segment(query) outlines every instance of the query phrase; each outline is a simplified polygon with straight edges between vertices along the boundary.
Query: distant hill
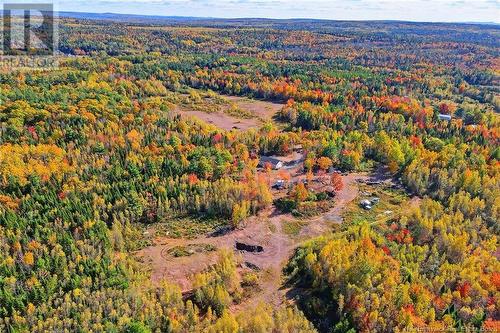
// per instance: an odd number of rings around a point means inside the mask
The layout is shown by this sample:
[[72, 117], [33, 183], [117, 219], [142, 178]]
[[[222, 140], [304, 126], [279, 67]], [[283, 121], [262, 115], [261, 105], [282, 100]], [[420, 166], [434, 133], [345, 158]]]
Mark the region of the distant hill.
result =
[[[435, 24], [452, 25], [456, 24], [477, 25], [485, 25], [489, 26], [500, 27], [500, 23], [490, 22], [423, 22], [390, 20], [374, 20], [358, 21], [317, 19], [305, 18], [276, 19], [272, 18], [222, 18], [210, 17], [178, 16], [144, 15], [109, 13], [98, 13], [80, 12], [62, 11], [58, 13], [59, 17], [86, 20], [91, 20], [110, 21], [126, 23], [173, 24], [186, 23], [206, 25], [235, 25], [240, 26], [244, 25], [269, 24], [274, 26], [279, 25], [282, 29], [284, 25], [298, 23], [302, 24], [327, 23], [335, 25], [340, 25], [352, 23], [358, 23], [393, 24], [397, 23], [402, 24], [411, 24], [418, 25], [431, 23]], [[3, 12], [0, 8], [0, 14], [3, 15]]]
[[189, 21], [206, 20], [211, 18], [188, 17], [174, 16], [160, 16], [142, 15], [126, 14], [104, 13], [96, 13], [74, 12], [64, 12], [59, 12], [59, 16], [62, 17], [82, 19], [110, 20], [117, 21], [138, 21], [142, 22], [147, 21], [160, 21], [158, 20], [167, 21]]
[[[111, 20], [115, 21], [134, 22], [157, 21], [166, 21], [189, 22], [197, 21], [199, 22], [206, 21], [217, 22], [240, 23], [244, 22], [247, 23], [256, 22], [260, 23], [267, 22], [281, 23], [290, 22], [310, 23], [315, 22], [366, 22], [389, 23], [413, 23], [418, 24], [427, 22], [419, 22], [392, 20], [375, 20], [359, 21], [337, 20], [302, 18], [281, 19], [265, 18], [226, 18], [206, 17], [184, 16], [141, 15], [129, 14], [105, 13], [68, 12], [67, 12], [64, 11], [59, 13], [59, 16], [64, 17], [82, 19]], [[499, 26], [500, 24], [493, 22], [452, 22], [442, 24], [470, 24], [493, 25]], [[432, 22], [436, 24], [441, 22]]]

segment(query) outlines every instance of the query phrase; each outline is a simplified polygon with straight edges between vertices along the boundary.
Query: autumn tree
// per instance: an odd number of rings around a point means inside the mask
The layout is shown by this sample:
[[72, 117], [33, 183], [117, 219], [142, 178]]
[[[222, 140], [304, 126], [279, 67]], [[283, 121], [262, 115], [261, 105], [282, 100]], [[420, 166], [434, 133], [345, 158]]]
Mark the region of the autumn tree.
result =
[[336, 192], [338, 192], [342, 190], [344, 186], [343, 180], [341, 175], [337, 173], [333, 173], [331, 177], [331, 186], [333, 187], [333, 191]]
[[333, 165], [333, 163], [330, 158], [326, 157], [321, 157], [317, 159], [317, 164], [320, 169], [321, 170], [325, 172]]

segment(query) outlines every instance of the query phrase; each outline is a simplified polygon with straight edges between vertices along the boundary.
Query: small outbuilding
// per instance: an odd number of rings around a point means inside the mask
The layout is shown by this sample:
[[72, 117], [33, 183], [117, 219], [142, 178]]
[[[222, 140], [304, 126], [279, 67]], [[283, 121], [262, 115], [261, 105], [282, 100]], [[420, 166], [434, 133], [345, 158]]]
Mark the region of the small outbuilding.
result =
[[374, 206], [378, 204], [380, 200], [378, 197], [373, 197], [369, 199], [365, 199], [361, 201], [360, 202], [360, 206], [365, 209], [367, 210], [371, 210], [373, 207]]
[[372, 209], [372, 205], [370, 201], [365, 199], [360, 202], [360, 206], [365, 209], [367, 210], [371, 210]]
[[439, 114], [438, 117], [439, 120], [450, 121], [452, 120], [452, 116], [451, 115], [443, 114]]
[[277, 170], [283, 168], [284, 164], [282, 161], [277, 158], [264, 156], [261, 156], [259, 160], [258, 166], [262, 168], [265, 168], [268, 164], [271, 168], [272, 169]]
[[286, 184], [285, 180], [281, 179], [279, 179], [273, 184], [272, 188], [274, 188], [278, 190], [281, 190], [285, 188]]

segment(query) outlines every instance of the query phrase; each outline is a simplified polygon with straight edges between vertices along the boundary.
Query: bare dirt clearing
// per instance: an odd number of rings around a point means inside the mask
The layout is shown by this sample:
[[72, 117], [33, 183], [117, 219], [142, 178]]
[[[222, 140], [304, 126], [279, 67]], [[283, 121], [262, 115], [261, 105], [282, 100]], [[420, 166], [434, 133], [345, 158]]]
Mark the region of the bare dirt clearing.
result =
[[261, 123], [259, 119], [256, 118], [252, 119], [241, 119], [219, 112], [208, 113], [201, 111], [191, 110], [184, 107], [176, 107], [178, 108], [174, 111], [184, 117], [192, 117], [197, 118], [205, 122], [213, 125], [221, 129], [229, 131], [233, 129], [242, 130], [246, 130], [252, 128], [258, 128]]
[[180, 105], [175, 108], [174, 113], [182, 115], [184, 117], [195, 117], [224, 130], [247, 130], [251, 128], [257, 128], [267, 121], [271, 121], [273, 117], [284, 105], [281, 104], [232, 96], [220, 96], [226, 101], [216, 107], [207, 106], [206, 111], [198, 110], [187, 105]]
[[238, 107], [243, 110], [250, 112], [253, 116], [258, 118], [262, 121], [271, 121], [274, 115], [283, 108], [284, 104], [270, 102], [266, 101], [252, 99], [239, 97], [235, 96], [225, 96], [223, 97], [233, 103]]
[[367, 174], [351, 174], [343, 177], [344, 187], [336, 196], [334, 208], [326, 214], [330, 217], [326, 219], [321, 217], [311, 220], [300, 230], [299, 237], [291, 237], [283, 231], [283, 224], [296, 219], [290, 214], [281, 214], [272, 208], [262, 212], [257, 216], [249, 218], [246, 222], [246, 227], [234, 231], [219, 237], [206, 236], [191, 240], [162, 237], [155, 239], [153, 245], [142, 250], [138, 253], [152, 270], [152, 280], [156, 283], [163, 279], [179, 284], [184, 292], [191, 290], [191, 276], [208, 268], [217, 261], [217, 252], [202, 252], [183, 257], [175, 257], [169, 254], [170, 249], [180, 246], [191, 246], [195, 244], [208, 244], [218, 248], [235, 249], [235, 242], [261, 245], [265, 250], [260, 253], [238, 251], [242, 262], [249, 262], [268, 274], [261, 284], [262, 291], [236, 308], [240, 308], [261, 301], [276, 303], [281, 303], [284, 298], [285, 291], [279, 291], [281, 284], [281, 269], [302, 240], [313, 238], [331, 230], [333, 224], [341, 222], [341, 210], [358, 195], [358, 181], [368, 179]]
[[[158, 237], [153, 241], [153, 245], [138, 252], [138, 256], [150, 267], [153, 283], [159, 283], [163, 278], [180, 285], [183, 292], [189, 292], [192, 288], [191, 278], [195, 274], [206, 270], [211, 266], [216, 263], [218, 256], [216, 249], [230, 249], [236, 252], [241, 265], [239, 269], [240, 273], [257, 269], [261, 277], [258, 289], [249, 297], [241, 303], [231, 307], [232, 311], [237, 312], [256, 305], [261, 302], [277, 305], [290, 301], [289, 289], [283, 289], [282, 270], [294, 251], [303, 241], [332, 232], [334, 225], [342, 223], [345, 218], [344, 214], [354, 206], [358, 206], [357, 202], [364, 194], [362, 190], [369, 186], [374, 191], [378, 185], [365, 185], [371, 183], [391, 185], [392, 181], [381, 169], [370, 175], [363, 173], [355, 173], [342, 176], [344, 187], [336, 194], [334, 206], [327, 212], [315, 218], [300, 220], [289, 214], [282, 214], [273, 207], [261, 212], [258, 216], [254, 216], [247, 219], [244, 227], [216, 237], [208, 235], [192, 239], [186, 239], [163, 237]], [[258, 245], [263, 247], [263, 252], [237, 251], [235, 247], [236, 242], [252, 245]], [[171, 254], [178, 248], [185, 249], [209, 248], [209, 251], [193, 251], [186, 255], [176, 256]], [[419, 198], [413, 198], [404, 202], [406, 208], [413, 207], [419, 203]], [[278, 193], [274, 192], [273, 196], [277, 197]], [[345, 233], [339, 232], [339, 237]], [[379, 219], [378, 223], [385, 220]]]

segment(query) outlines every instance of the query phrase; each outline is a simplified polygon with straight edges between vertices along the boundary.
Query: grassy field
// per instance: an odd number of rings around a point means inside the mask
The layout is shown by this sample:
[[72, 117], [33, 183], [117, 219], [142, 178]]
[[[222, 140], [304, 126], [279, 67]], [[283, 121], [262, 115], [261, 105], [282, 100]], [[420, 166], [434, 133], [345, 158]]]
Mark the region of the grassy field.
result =
[[[384, 184], [370, 186], [372, 185], [360, 184], [360, 194], [357, 199], [353, 201], [347, 206], [343, 215], [344, 222], [343, 224], [344, 228], [354, 225], [358, 225], [362, 223], [372, 223], [389, 218], [392, 216], [396, 216], [401, 212], [401, 208], [407, 205], [409, 198], [402, 190], [396, 190]], [[375, 198], [379, 198], [379, 202], [373, 206], [370, 210], [361, 207], [360, 202], [366, 199]]]
[[309, 223], [305, 220], [297, 220], [299, 219], [294, 220], [282, 221], [282, 226], [283, 232], [287, 235], [291, 237], [295, 237], [298, 236], [302, 228], [308, 224]]

